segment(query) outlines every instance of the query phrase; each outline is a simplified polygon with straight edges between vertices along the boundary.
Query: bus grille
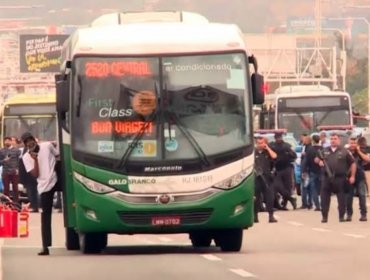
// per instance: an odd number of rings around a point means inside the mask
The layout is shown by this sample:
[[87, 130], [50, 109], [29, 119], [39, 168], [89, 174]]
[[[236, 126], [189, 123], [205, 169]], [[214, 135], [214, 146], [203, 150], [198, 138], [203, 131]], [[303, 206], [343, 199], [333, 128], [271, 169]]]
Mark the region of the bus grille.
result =
[[189, 225], [200, 224], [206, 222], [210, 217], [214, 209], [206, 208], [208, 209], [188, 210], [166, 211], [158, 212], [150, 211], [152, 212], [126, 211], [122, 211], [118, 212], [119, 217], [125, 224], [130, 225], [144, 226], [148, 226], [152, 224], [152, 217], [179, 217], [181, 220], [181, 225]]

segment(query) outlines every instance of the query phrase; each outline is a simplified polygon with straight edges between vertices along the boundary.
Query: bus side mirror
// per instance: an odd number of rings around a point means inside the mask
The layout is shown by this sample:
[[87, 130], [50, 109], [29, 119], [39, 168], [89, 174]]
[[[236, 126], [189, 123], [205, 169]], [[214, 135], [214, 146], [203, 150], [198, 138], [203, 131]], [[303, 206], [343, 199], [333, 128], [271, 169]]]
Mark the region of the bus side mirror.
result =
[[253, 100], [253, 104], [259, 105], [257, 104], [263, 104], [264, 102], [265, 97], [264, 92], [264, 77], [261, 75], [257, 73], [253, 73], [251, 77], [252, 88]]
[[69, 75], [61, 74], [57, 74], [55, 75], [56, 93], [56, 104], [57, 112], [60, 113], [64, 113], [68, 111], [69, 109]]
[[248, 63], [253, 65], [254, 71], [254, 72], [251, 77], [252, 88], [253, 100], [253, 104], [258, 105], [263, 104], [265, 95], [264, 94], [264, 78], [262, 75], [258, 74], [258, 65], [256, 57], [253, 55], [249, 56], [248, 57]]

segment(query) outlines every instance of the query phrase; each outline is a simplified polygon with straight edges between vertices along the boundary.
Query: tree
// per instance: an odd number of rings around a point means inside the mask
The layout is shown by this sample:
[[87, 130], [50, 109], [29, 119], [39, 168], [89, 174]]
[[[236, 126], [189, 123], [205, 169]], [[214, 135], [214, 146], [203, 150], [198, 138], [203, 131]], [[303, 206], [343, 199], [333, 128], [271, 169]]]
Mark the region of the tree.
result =
[[366, 115], [368, 112], [368, 93], [367, 88], [365, 88], [361, 90], [352, 95], [352, 102], [354, 109], [355, 107], [356, 112], [360, 113], [360, 115]]
[[367, 88], [368, 81], [367, 78], [367, 58], [359, 59], [353, 57], [348, 59], [347, 66], [347, 82], [346, 89], [349, 93], [353, 95], [360, 91], [361, 91]]

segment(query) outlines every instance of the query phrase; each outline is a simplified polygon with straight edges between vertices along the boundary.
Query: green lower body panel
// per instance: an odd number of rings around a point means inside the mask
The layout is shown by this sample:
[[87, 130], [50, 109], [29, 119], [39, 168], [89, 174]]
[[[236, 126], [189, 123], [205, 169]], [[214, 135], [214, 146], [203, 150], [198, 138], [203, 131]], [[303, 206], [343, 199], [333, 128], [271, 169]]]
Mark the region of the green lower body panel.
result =
[[206, 199], [189, 203], [170, 203], [165, 205], [159, 204], [130, 204], [117, 199], [108, 195], [94, 193], [88, 190], [80, 184], [75, 182], [74, 186], [76, 207], [74, 212], [68, 214], [76, 216], [76, 230], [80, 232], [100, 232], [124, 234], [147, 233], [183, 233], [195, 230], [210, 229], [247, 228], [253, 226], [254, 193], [252, 175], [239, 186], [231, 190], [221, 191]]

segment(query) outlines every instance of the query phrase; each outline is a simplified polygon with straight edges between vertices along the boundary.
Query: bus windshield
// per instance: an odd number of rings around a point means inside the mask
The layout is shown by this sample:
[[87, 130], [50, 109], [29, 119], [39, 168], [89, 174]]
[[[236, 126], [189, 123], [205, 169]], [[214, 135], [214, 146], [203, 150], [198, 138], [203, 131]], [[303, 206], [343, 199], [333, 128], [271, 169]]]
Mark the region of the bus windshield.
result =
[[75, 63], [73, 113], [72, 129], [75, 136], [72, 144], [76, 155], [80, 160], [101, 165], [108, 162], [113, 162], [126, 168], [132, 164], [155, 163], [181, 164], [182, 160], [195, 162], [201, 165], [209, 164], [212, 157], [224, 157], [224, 161], [217, 159], [220, 164], [230, 159], [227, 155], [231, 152], [238, 152], [238, 156], [242, 157], [241, 151], [252, 142], [251, 125], [249, 116], [250, 100], [248, 93], [247, 73], [244, 54], [240, 53], [229, 54], [134, 58], [77, 58]]
[[56, 141], [56, 117], [54, 116], [33, 117], [27, 116], [29, 117], [24, 117], [18, 116], [20, 117], [8, 117], [4, 118], [4, 136], [8, 136], [13, 137], [11, 136], [19, 137], [25, 132], [30, 132], [40, 141]]
[[343, 125], [352, 125], [351, 112], [351, 107], [349, 98], [346, 96], [324, 96], [320, 97], [314, 96], [316, 97], [306, 97], [296, 98], [282, 97], [278, 99], [277, 106], [277, 116], [278, 128], [285, 128], [288, 132], [292, 132], [297, 139], [301, 133], [312, 133], [316, 131], [318, 126]]

